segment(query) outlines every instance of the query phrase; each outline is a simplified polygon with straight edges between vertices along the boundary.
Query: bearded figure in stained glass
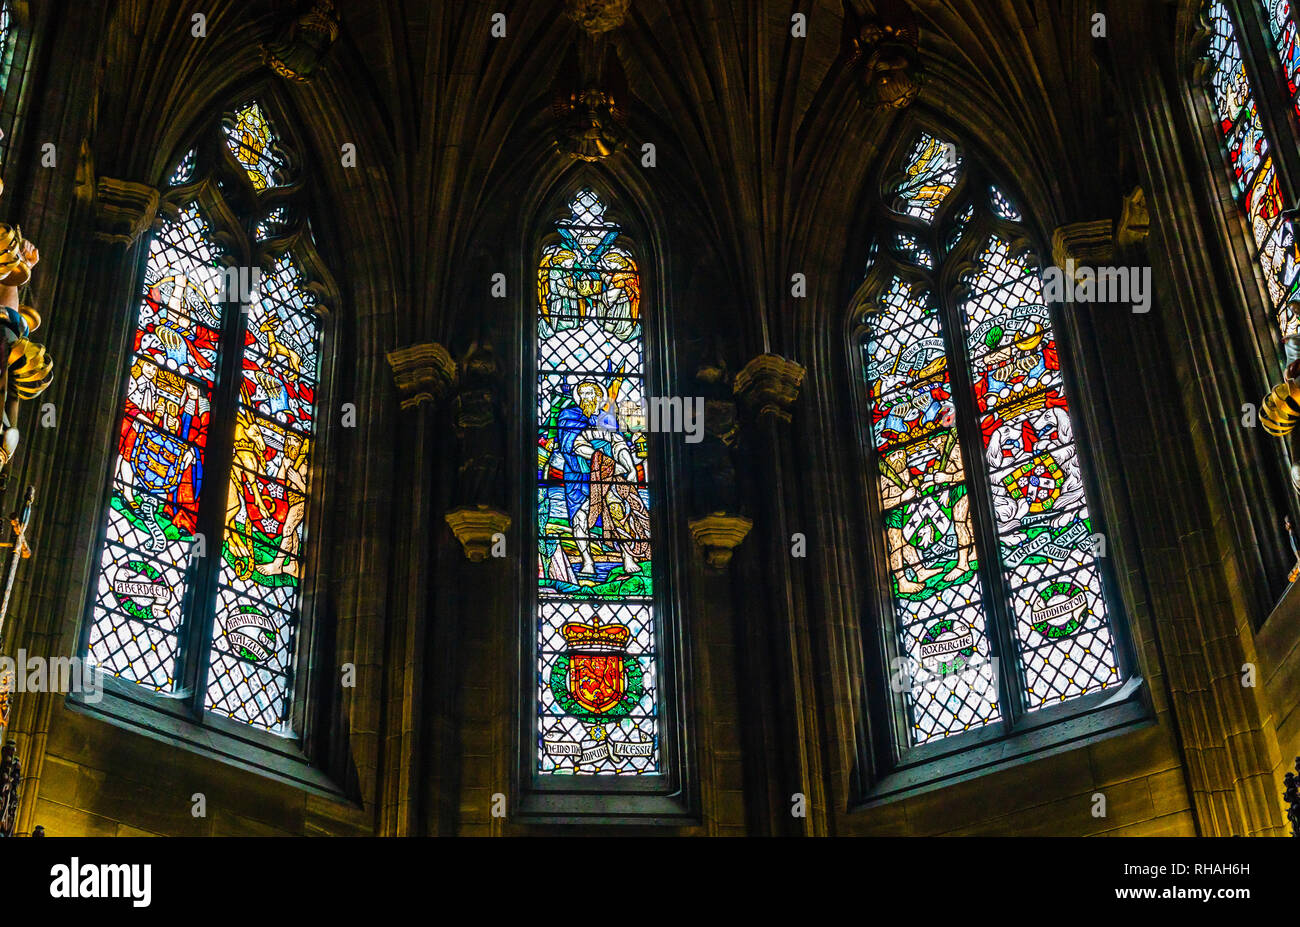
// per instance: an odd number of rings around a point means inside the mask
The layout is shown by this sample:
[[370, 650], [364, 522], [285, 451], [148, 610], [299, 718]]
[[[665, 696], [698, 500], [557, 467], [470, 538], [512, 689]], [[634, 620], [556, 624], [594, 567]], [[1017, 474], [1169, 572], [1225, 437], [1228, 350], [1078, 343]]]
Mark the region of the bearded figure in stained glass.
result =
[[579, 572], [591, 575], [598, 573], [589, 548], [592, 532], [599, 527], [606, 540], [604, 544], [620, 553], [625, 573], [629, 575], [641, 572], [635, 554], [648, 555], [648, 544], [620, 543], [612, 539], [621, 536], [627, 539], [648, 537], [649, 513], [637, 491], [638, 472], [632, 446], [609, 420], [612, 402], [601, 385], [593, 380], [583, 380], [574, 390], [577, 403], [560, 410], [556, 424], [559, 450], [564, 462], [565, 498], [573, 539], [581, 559]]

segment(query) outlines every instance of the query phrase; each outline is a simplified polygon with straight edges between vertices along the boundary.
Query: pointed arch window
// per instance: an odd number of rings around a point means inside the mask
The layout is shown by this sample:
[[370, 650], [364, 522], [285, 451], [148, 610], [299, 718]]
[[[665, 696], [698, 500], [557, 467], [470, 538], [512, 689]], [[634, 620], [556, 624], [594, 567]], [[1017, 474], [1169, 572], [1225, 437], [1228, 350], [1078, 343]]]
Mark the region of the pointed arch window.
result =
[[140, 691], [161, 693], [186, 718], [294, 739], [303, 734], [304, 673], [311, 628], [304, 611], [304, 585], [309, 581], [308, 514], [316, 459], [317, 397], [322, 372], [323, 312], [320, 262], [300, 202], [292, 196], [268, 200], [266, 193], [289, 182], [289, 160], [265, 110], [254, 100], [228, 113], [179, 158], [169, 175], [161, 222], [148, 243], [130, 353], [124, 365], [125, 384], [83, 645], [89, 662]]
[[870, 420], [885, 589], [883, 647], [896, 704], [890, 715], [899, 752], [978, 732], [987, 739], [1036, 723], [1037, 713], [1119, 689], [1125, 679], [1114, 629], [1115, 607], [1093, 537], [1100, 532], [1088, 497], [1080, 447], [1042, 277], [1023, 244], [1028, 238], [1020, 208], [949, 140], [924, 131], [903, 158], [901, 179], [893, 183], [883, 231], [859, 296], [859, 340]]
[[582, 187], [569, 200], [569, 215], [557, 221], [539, 257], [535, 352], [537, 369], [535, 658], [536, 680], [535, 773], [547, 776], [637, 777], [660, 773], [659, 635], [653, 588], [658, 579], [651, 515], [655, 486], [643, 411], [646, 405], [645, 315], [638, 264], [618, 224], [606, 217], [606, 205], [594, 190]]

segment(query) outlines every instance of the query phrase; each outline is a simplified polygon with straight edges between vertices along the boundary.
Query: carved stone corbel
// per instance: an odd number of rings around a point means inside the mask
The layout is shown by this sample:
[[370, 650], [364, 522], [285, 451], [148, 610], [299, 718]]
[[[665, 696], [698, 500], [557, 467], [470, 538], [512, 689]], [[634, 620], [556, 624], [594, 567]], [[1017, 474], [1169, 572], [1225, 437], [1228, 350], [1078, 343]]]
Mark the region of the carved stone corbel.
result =
[[1114, 224], [1112, 220], [1094, 220], [1063, 225], [1055, 230], [1052, 237], [1052, 256], [1056, 266], [1063, 270], [1072, 265], [1077, 268], [1076, 277], [1081, 269], [1108, 266], [1114, 261]]
[[631, 0], [566, 0], [564, 12], [566, 16], [591, 36], [610, 31], [622, 25], [631, 4]]
[[867, 19], [859, 18], [850, 4], [845, 4], [844, 39], [847, 66], [855, 72], [863, 100], [872, 109], [905, 109], [916, 100], [923, 84], [924, 70], [919, 49], [920, 29], [914, 13], [904, 4], [878, 0], [878, 17]]
[[735, 550], [747, 537], [753, 525], [752, 520], [743, 516], [721, 512], [716, 512], [702, 518], [693, 520], [688, 523], [693, 538], [702, 551], [709, 566], [716, 570], [723, 570], [730, 564]]
[[511, 519], [502, 509], [505, 497], [505, 487], [502, 475], [505, 452], [505, 423], [500, 401], [500, 366], [491, 345], [475, 341], [469, 348], [458, 366], [455, 396], [450, 405], [457, 441], [458, 465], [455, 493], [456, 507], [444, 516], [471, 562], [480, 562], [487, 557], [495, 538], [509, 530]]
[[1142, 187], [1138, 186], [1124, 198], [1121, 215], [1115, 235], [1115, 243], [1118, 251], [1125, 253], [1144, 247], [1149, 236], [1150, 228], [1150, 217], [1145, 192]]
[[152, 224], [158, 212], [160, 197], [158, 189], [146, 184], [100, 176], [97, 181], [95, 193], [96, 239], [105, 242], [130, 245]]
[[263, 62], [280, 76], [299, 82], [309, 81], [340, 35], [340, 22], [332, 0], [317, 0], [310, 11], [296, 17], [289, 22], [276, 40], [261, 47]]
[[748, 418], [757, 421], [769, 415], [786, 424], [791, 421], [790, 408], [797, 399], [806, 371], [800, 364], [774, 354], [763, 354], [754, 358], [736, 375], [733, 390]]
[[456, 381], [457, 365], [445, 348], [436, 343], [423, 343], [393, 350], [386, 355], [393, 372], [402, 410], [414, 409], [425, 403], [435, 405], [447, 395]]
[[460, 508], [447, 512], [444, 519], [461, 545], [467, 559], [473, 562], [481, 562], [487, 558], [498, 535], [504, 535], [509, 529], [512, 521], [509, 515], [483, 504], [472, 507]]

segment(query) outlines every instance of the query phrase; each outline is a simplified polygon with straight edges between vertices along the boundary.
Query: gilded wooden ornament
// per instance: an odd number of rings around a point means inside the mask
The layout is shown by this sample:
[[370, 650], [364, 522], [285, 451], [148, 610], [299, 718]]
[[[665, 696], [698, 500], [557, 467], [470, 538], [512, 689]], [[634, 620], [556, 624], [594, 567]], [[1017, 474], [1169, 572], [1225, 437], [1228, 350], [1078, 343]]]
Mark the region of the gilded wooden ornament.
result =
[[20, 401], [35, 398], [47, 388], [53, 378], [53, 364], [43, 346], [30, 340], [29, 336], [41, 323], [40, 315], [32, 307], [19, 304], [19, 289], [31, 280], [32, 269], [39, 260], [39, 252], [33, 244], [25, 240], [17, 226], [0, 224], [0, 329], [3, 333], [6, 364], [0, 374], [0, 491], [4, 486], [20, 437], [17, 425]]

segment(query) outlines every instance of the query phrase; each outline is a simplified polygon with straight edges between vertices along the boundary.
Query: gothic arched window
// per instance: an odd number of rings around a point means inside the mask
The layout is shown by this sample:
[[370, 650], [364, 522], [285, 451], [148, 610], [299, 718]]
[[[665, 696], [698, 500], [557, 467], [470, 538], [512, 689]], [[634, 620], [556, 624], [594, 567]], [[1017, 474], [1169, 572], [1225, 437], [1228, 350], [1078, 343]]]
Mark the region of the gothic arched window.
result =
[[569, 200], [570, 215], [555, 222], [553, 237], [539, 255], [536, 327], [537, 400], [535, 665], [536, 681], [535, 773], [543, 775], [634, 776], [661, 773], [658, 632], [653, 594], [656, 581], [651, 530], [652, 484], [646, 423], [644, 312], [637, 261], [617, 224], [606, 218], [606, 205], [592, 189], [582, 188]]
[[172, 169], [146, 257], [130, 354], [122, 370], [126, 381], [84, 644], [89, 663], [114, 676], [179, 700], [191, 720], [223, 719], [287, 738], [301, 735], [301, 666], [311, 628], [303, 613], [309, 497], [316, 460], [316, 398], [322, 370], [322, 290], [309, 227], [289, 183], [294, 172], [265, 110], [254, 100], [214, 122]]
[[1113, 628], [1114, 601], [1106, 592], [1094, 511], [1089, 506], [1076, 429], [1072, 418], [1045, 281], [1027, 251], [1028, 231], [1019, 208], [953, 143], [923, 131], [904, 156], [901, 176], [890, 184], [883, 231], [856, 304], [867, 396], [887, 599], [883, 651], [898, 704], [893, 723], [902, 750], [995, 725], [1007, 732], [1035, 712], [1118, 687], [1123, 680]]

